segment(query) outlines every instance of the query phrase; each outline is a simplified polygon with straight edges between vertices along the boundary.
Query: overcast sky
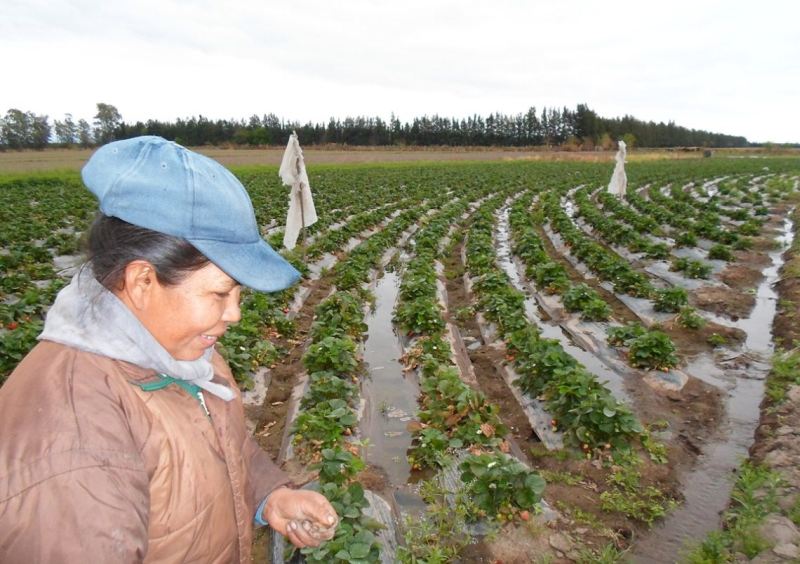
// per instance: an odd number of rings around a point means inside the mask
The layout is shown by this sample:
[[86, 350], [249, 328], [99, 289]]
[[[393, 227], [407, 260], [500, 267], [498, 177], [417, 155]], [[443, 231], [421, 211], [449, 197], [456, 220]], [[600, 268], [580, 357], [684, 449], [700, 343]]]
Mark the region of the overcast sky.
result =
[[403, 122], [424, 114], [454, 117], [493, 113], [518, 114], [532, 107], [573, 107], [583, 102], [603, 117], [631, 115], [646, 121], [675, 121], [678, 125], [746, 137], [751, 141], [800, 142], [800, 0], [785, 0], [555, 1], [319, 0], [0, 0], [1, 113], [12, 107], [62, 120], [65, 113], [91, 121], [97, 101], [115, 105], [127, 122], [151, 119], [174, 121], [177, 117], [241, 118], [272, 113], [288, 120], [326, 122], [331, 117], [366, 115], [388, 119], [393, 111]]

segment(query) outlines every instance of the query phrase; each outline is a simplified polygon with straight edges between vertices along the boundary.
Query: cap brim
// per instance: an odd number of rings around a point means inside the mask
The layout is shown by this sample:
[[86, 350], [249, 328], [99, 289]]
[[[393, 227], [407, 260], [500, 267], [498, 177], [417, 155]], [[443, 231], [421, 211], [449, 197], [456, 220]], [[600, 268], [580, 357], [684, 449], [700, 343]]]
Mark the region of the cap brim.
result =
[[239, 283], [255, 290], [266, 292], [276, 292], [290, 287], [300, 279], [301, 275], [294, 267], [264, 241], [260, 240], [252, 244], [228, 243], [205, 239], [187, 239], [213, 263]]

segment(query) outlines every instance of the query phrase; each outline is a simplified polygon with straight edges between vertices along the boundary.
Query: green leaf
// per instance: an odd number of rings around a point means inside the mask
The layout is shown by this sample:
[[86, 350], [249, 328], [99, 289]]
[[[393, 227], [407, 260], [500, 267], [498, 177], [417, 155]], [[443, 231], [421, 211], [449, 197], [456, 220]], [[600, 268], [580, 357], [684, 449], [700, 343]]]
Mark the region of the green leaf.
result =
[[367, 544], [357, 543], [350, 544], [349, 551], [351, 558], [366, 558], [370, 551], [371, 546]]

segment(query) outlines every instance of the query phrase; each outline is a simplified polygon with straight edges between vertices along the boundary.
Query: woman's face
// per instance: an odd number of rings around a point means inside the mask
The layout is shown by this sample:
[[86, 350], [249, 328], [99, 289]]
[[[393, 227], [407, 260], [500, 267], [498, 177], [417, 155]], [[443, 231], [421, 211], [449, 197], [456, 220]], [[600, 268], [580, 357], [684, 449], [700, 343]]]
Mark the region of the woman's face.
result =
[[177, 360], [196, 360], [222, 336], [229, 324], [238, 322], [241, 316], [239, 307], [240, 285], [212, 262], [193, 272], [176, 286], [165, 286], [156, 281], [145, 307], [140, 313], [140, 320], [161, 345]]

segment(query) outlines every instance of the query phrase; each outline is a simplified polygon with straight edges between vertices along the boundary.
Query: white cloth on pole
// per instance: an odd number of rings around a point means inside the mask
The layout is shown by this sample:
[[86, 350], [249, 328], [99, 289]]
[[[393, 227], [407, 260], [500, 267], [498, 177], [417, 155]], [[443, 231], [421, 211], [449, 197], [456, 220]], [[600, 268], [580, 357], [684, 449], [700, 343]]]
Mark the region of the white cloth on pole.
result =
[[608, 188], [608, 192], [619, 197], [624, 197], [626, 193], [627, 183], [627, 179], [625, 171], [626, 145], [624, 141], [621, 140], [618, 142], [619, 148], [615, 158], [616, 160], [616, 164]]
[[279, 175], [285, 185], [291, 186], [289, 205], [283, 242], [287, 249], [294, 248], [302, 226], [308, 227], [317, 221], [317, 217], [301, 148], [296, 133], [293, 132], [287, 145], [279, 171]]

